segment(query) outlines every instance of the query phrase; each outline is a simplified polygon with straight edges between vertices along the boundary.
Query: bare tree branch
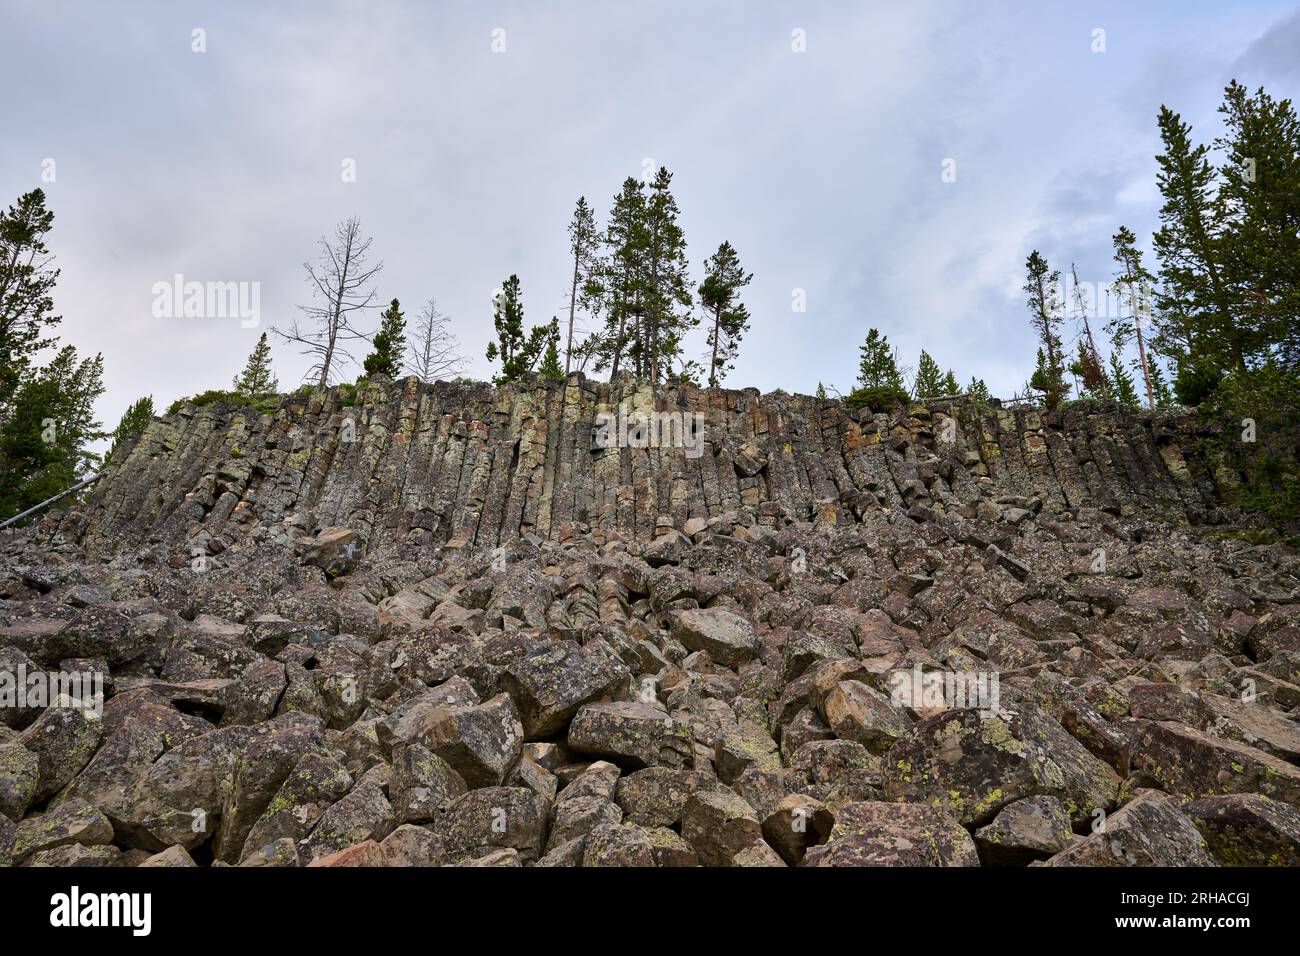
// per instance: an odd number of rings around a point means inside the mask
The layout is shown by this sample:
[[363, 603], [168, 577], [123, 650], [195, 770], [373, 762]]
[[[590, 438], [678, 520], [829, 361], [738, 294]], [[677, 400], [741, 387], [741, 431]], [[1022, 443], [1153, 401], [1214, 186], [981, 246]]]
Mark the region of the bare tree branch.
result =
[[335, 226], [333, 242], [326, 236], [319, 241], [322, 251], [317, 263], [304, 263], [315, 304], [298, 306], [309, 322], [305, 330], [296, 317], [291, 320], [287, 331], [273, 327], [272, 331], [283, 340], [302, 346], [302, 354], [316, 357], [304, 379], [315, 378], [319, 387], [328, 387], [333, 373], [342, 365], [356, 363], [342, 343], [357, 340], [369, 341], [369, 336], [353, 327], [352, 321], [355, 314], [374, 307], [375, 292], [371, 284], [383, 267], [383, 262], [368, 267], [367, 257], [373, 238], [361, 238], [359, 219], [352, 217]]
[[450, 317], [440, 312], [435, 299], [430, 298], [421, 309], [418, 320], [412, 331], [410, 343], [412, 357], [406, 363], [407, 368], [424, 382], [431, 382], [461, 371], [467, 362], [466, 358], [458, 354], [459, 342], [449, 329]]

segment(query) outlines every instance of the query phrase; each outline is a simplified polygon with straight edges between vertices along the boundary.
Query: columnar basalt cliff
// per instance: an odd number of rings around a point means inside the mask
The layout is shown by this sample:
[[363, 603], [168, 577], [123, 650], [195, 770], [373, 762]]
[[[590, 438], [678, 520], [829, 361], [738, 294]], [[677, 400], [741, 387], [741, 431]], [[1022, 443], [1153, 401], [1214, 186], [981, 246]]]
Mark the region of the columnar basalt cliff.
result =
[[[1055, 414], [962, 402], [919, 404], [898, 415], [873, 414], [805, 396], [683, 387], [655, 391], [626, 382], [598, 383], [574, 374], [567, 383], [543, 381], [497, 389], [481, 384], [421, 384], [416, 379], [371, 384], [345, 406], [338, 388], [282, 400], [276, 412], [191, 406], [156, 421], [108, 466], [106, 478], [67, 530], [91, 545], [143, 538], [173, 542], [197, 535], [231, 544], [253, 530], [297, 515], [318, 526], [348, 526], [373, 544], [397, 539], [430, 544], [497, 546], [531, 533], [558, 540], [591, 531], [601, 539], [649, 540], [666, 527], [744, 514], [771, 528], [791, 522], [852, 523], [874, 508], [918, 506], [973, 518], [979, 503], [1014, 494], [1058, 510], [1088, 505], [1124, 514], [1147, 512], [1179, 524], [1215, 521], [1223, 469], [1184, 453], [1184, 442], [1195, 437], [1193, 416], [1098, 410]], [[667, 413], [705, 422], [699, 447], [632, 447], [620, 425]], [[616, 418], [603, 440], [604, 415]]]
[[[1247, 523], [1223, 502], [1235, 476], [1206, 450], [1196, 416], [1018, 409], [940, 402], [879, 416], [800, 396], [598, 384], [578, 378], [509, 388], [405, 381], [283, 399], [273, 412], [188, 407], [158, 420], [114, 458], [92, 495], [67, 514], [0, 536], [0, 866], [862, 866], [1300, 865], [1300, 562], [1291, 544]], [[631, 428], [652, 409], [679, 426], [702, 412], [704, 429], [659, 434], [687, 447], [644, 447]]]

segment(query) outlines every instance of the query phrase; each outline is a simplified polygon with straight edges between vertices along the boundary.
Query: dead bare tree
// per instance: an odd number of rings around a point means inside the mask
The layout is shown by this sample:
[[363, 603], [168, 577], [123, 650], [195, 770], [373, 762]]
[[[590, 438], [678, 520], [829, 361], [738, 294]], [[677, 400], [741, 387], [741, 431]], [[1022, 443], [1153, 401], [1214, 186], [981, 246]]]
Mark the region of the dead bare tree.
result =
[[361, 238], [359, 218], [352, 217], [336, 225], [333, 241], [323, 236], [320, 241], [322, 252], [317, 263], [304, 262], [315, 304], [298, 307], [308, 321], [306, 329], [296, 316], [287, 331], [273, 328], [273, 332], [286, 341], [302, 346], [302, 354], [315, 356], [316, 360], [304, 375], [304, 379], [316, 377], [319, 388], [328, 387], [332, 370], [342, 362], [356, 362], [355, 358], [347, 351], [345, 343], [356, 340], [369, 341], [370, 337], [353, 327], [352, 320], [355, 314], [373, 306], [375, 291], [369, 286], [383, 267], [382, 262], [370, 267], [366, 261], [372, 238]]
[[432, 382], [442, 377], [461, 371], [468, 360], [458, 353], [459, 342], [449, 329], [450, 317], [438, 310], [435, 298], [430, 298], [421, 309], [418, 319], [410, 334], [410, 345], [411, 357], [406, 363], [407, 368], [423, 382]]

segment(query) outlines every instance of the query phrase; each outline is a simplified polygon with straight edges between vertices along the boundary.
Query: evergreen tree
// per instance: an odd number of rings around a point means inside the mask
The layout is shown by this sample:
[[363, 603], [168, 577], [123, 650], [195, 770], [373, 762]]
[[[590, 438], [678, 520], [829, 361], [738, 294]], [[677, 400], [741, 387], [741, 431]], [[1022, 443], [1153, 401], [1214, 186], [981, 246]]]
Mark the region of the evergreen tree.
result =
[[1036, 333], [1041, 345], [1038, 364], [1030, 384], [1034, 389], [1044, 392], [1048, 408], [1055, 408], [1069, 388], [1065, 383], [1061, 340], [1058, 332], [1061, 322], [1061, 304], [1058, 292], [1060, 273], [1056, 270], [1051, 270], [1047, 261], [1034, 249], [1026, 260], [1027, 278], [1023, 287], [1031, 316], [1031, 326]]
[[700, 379], [703, 373], [703, 366], [697, 361], [693, 359], [684, 359], [679, 355], [676, 360], [678, 364], [676, 370], [670, 372], [665, 375], [665, 382], [681, 385], [700, 386]]
[[494, 325], [498, 341], [489, 343], [486, 353], [488, 361], [501, 361], [501, 373], [494, 379], [497, 384], [518, 380], [522, 375], [535, 369], [550, 343], [558, 339], [558, 320], [535, 327], [525, 333], [523, 304], [518, 276], [512, 274], [505, 282], [494, 300]]
[[592, 333], [578, 343], [575, 347], [573, 353], [573, 370], [585, 372], [588, 364], [593, 363], [598, 367], [604, 339], [600, 333]]
[[103, 356], [80, 360], [73, 345], [61, 346], [44, 367], [33, 367], [39, 352], [58, 344], [51, 331], [62, 320], [53, 313], [52, 291], [59, 275], [45, 241], [55, 217], [46, 207], [44, 193], [38, 189], [25, 194], [0, 217], [0, 517], [7, 518], [68, 488], [99, 462], [98, 456], [89, 451], [89, 445], [107, 436], [94, 416], [94, 404], [103, 391]]
[[52, 291], [59, 275], [44, 239], [53, 227], [54, 214], [46, 208], [44, 191], [37, 189], [23, 195], [0, 216], [0, 424], [11, 415], [14, 396], [35, 355], [55, 343], [55, 338], [47, 333], [62, 320], [53, 313]]
[[1112, 398], [1121, 404], [1136, 409], [1140, 404], [1132, 375], [1126, 369], [1117, 352], [1112, 351], [1109, 359], [1110, 375], [1109, 385]]
[[[267, 334], [263, 331], [243, 370], [233, 381], [233, 390], [240, 395], [252, 398], [278, 391], [278, 379], [273, 375], [270, 357], [270, 349]], [[151, 399], [149, 405], [149, 416], [153, 415]]]
[[684, 333], [698, 323], [691, 310], [692, 298], [690, 290], [684, 233], [678, 223], [679, 209], [669, 189], [672, 176], [665, 167], [659, 167], [644, 206], [645, 270], [643, 275], [645, 312], [642, 333], [643, 337], [641, 374], [652, 382], [658, 382], [680, 355]]
[[1027, 385], [1026, 391], [1032, 390], [1044, 392], [1046, 406], [1050, 409], [1057, 407], [1060, 401], [1061, 389], [1050, 368], [1044, 350], [1040, 347], [1037, 351], [1035, 368]]
[[1158, 157], [1157, 185], [1164, 199], [1159, 215], [1161, 224], [1152, 241], [1160, 264], [1160, 287], [1156, 297], [1158, 324], [1155, 344], [1158, 351], [1176, 361], [1181, 391], [1187, 392], [1185, 404], [1198, 404], [1201, 396], [1190, 394], [1192, 382], [1216, 381], [1227, 368], [1245, 369], [1245, 354], [1233, 324], [1228, 292], [1221, 270], [1222, 208], [1217, 190], [1218, 177], [1204, 144], [1192, 146], [1190, 126], [1177, 114], [1162, 105], [1157, 119], [1164, 150]]
[[828, 398], [826, 389], [819, 380], [815, 394], [815, 397], [820, 400], [825, 400]]
[[946, 372], [942, 382], [942, 395], [946, 397], [958, 395], [962, 391], [953, 371], [951, 369]]
[[600, 287], [601, 261], [599, 255], [601, 237], [596, 225], [594, 214], [583, 197], [579, 197], [568, 229], [573, 267], [565, 352], [564, 376], [570, 372], [575, 351], [574, 340], [575, 314], [580, 305], [594, 312], [600, 303]]
[[563, 380], [566, 376], [565, 370], [560, 366], [558, 349], [559, 335], [559, 329], [558, 318], [553, 318], [550, 328], [550, 333], [547, 337], [547, 342], [542, 361], [539, 367], [539, 373], [548, 378]]
[[911, 392], [913, 398], [932, 398], [939, 397], [944, 394], [943, 376], [940, 368], [928, 352], [923, 349], [920, 354]]
[[74, 346], [62, 346], [47, 366], [24, 376], [14, 396], [12, 413], [0, 427], [0, 512], [8, 517], [68, 488], [98, 464], [99, 457], [89, 450], [89, 445], [107, 436], [94, 416], [93, 405], [104, 390], [102, 356], [79, 360]]
[[907, 401], [909, 396], [904, 384], [904, 377], [898, 366], [898, 352], [890, 346], [887, 338], [872, 327], [868, 332], [865, 342], [860, 348], [859, 385], [845, 400], [846, 404], [853, 408], [869, 407], [873, 410], [882, 411]]
[[[111, 444], [104, 460], [109, 461], [119, 446], [129, 438], [143, 432], [156, 414], [151, 396], [145, 396], [130, 405], [124, 413], [111, 435]], [[266, 338], [263, 333], [262, 340]]]
[[986, 404], [990, 398], [990, 394], [984, 380], [972, 376], [971, 382], [968, 386], [967, 391], [970, 395], [978, 401]]
[[1126, 227], [1122, 226], [1112, 238], [1114, 250], [1114, 261], [1121, 267], [1114, 280], [1114, 289], [1129, 306], [1128, 320], [1119, 317], [1108, 323], [1107, 328], [1118, 348], [1123, 349], [1131, 336], [1136, 340], [1139, 355], [1135, 366], [1141, 375], [1149, 408], [1155, 408], [1155, 402], [1144, 333], [1142, 326], [1143, 316], [1148, 310], [1154, 278], [1142, 264], [1142, 252], [1136, 247], [1136, 236]]
[[1233, 325], [1247, 361], [1256, 364], [1276, 356], [1291, 370], [1300, 365], [1300, 221], [1300, 123], [1290, 100], [1275, 100], [1261, 88], [1253, 96], [1234, 80], [1225, 89], [1224, 101], [1218, 110], [1224, 117], [1225, 132], [1214, 144], [1226, 156], [1221, 169], [1220, 205], [1227, 220], [1223, 240], [1223, 277], [1235, 305]]
[[739, 291], [752, 280], [752, 274], [746, 273], [740, 265], [737, 253], [730, 243], [724, 241], [713, 255], [705, 261], [706, 277], [698, 289], [700, 303], [712, 319], [707, 344], [711, 350], [708, 381], [710, 387], [716, 387], [728, 371], [732, 370], [741, 337], [748, 329], [749, 311], [739, 299]]
[[640, 373], [641, 357], [641, 322], [647, 240], [645, 230], [645, 197], [642, 185], [635, 177], [627, 177], [616, 197], [608, 219], [604, 240], [606, 254], [597, 273], [596, 286], [606, 325], [606, 332], [595, 345], [597, 371], [610, 367], [612, 376], [617, 376], [627, 361]]
[[398, 375], [402, 367], [406, 344], [404, 315], [400, 308], [399, 300], [395, 298], [381, 315], [381, 326], [372, 339], [373, 352], [364, 359], [363, 367], [367, 376], [381, 374], [392, 378]]
[[860, 348], [859, 385], [869, 388], [889, 388], [904, 390], [903, 379], [898, 367], [898, 353], [890, 347], [887, 337], [879, 333], [875, 328], [870, 328], [865, 341]]
[[1163, 370], [1158, 362], [1152, 360], [1149, 365], [1150, 381], [1155, 408], [1170, 408], [1174, 403], [1174, 399]]

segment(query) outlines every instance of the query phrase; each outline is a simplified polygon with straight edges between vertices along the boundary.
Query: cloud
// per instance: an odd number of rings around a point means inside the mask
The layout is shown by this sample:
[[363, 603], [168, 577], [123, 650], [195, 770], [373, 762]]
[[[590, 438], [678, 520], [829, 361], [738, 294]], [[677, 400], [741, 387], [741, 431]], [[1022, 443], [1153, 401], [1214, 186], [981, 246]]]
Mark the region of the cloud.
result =
[[[32, 91], [12, 104], [0, 150], [0, 189], [11, 198], [39, 184], [41, 158], [57, 158], [58, 180], [46, 186], [57, 221], [51, 240], [64, 272], [56, 295], [64, 340], [105, 356], [108, 391], [99, 410], [109, 425], [141, 393], [160, 403], [230, 382], [263, 329], [241, 329], [237, 321], [157, 319], [150, 312], [152, 284], [172, 277], [260, 283], [263, 325], [288, 320], [309, 295], [301, 266], [338, 219], [358, 214], [384, 266], [377, 299], [400, 298], [411, 313], [435, 295], [480, 377], [489, 376], [490, 292], [511, 272], [521, 276], [528, 321], [539, 323], [567, 309], [566, 226], [580, 193], [603, 215], [622, 180], [649, 159], [672, 169], [694, 272], [723, 239], [731, 241], [756, 279], [746, 292], [753, 324], [729, 385], [811, 392], [819, 379], [847, 391], [856, 372], [857, 347], [870, 325], [885, 331], [911, 364], [923, 346], [964, 381], [980, 374], [997, 394], [1020, 388], [1034, 359], [1019, 289], [1027, 250], [1037, 245], [1055, 266], [1108, 277], [1110, 236], [1122, 222], [1147, 238], [1159, 206], [1153, 193], [1156, 109], [1167, 100], [1199, 123], [1212, 115], [1226, 78], [1278, 83], [1277, 95], [1294, 95], [1298, 16], [1271, 2], [1241, 12], [1211, 4], [1105, 5], [1084, 12], [1019, 4], [789, 5], [777, 3], [370, 5], [331, 2], [231, 11], [158, 3], [134, 5], [130, 15], [102, 4], [17, 5], [0, 40], [0, 77]], [[278, 342], [273, 357], [282, 385], [296, 384], [309, 362]], [[1092, 29], [1107, 29], [1107, 52], [1091, 52]], [[190, 51], [194, 28], [206, 29], [207, 53]], [[790, 311], [794, 288], [806, 290], [808, 312]], [[944, 159], [956, 160], [957, 182], [940, 178]], [[807, 53], [791, 50], [792, 30], [804, 30]], [[341, 181], [344, 160], [355, 161], [356, 183]], [[491, 50], [496, 29], [505, 30], [506, 52]]]

